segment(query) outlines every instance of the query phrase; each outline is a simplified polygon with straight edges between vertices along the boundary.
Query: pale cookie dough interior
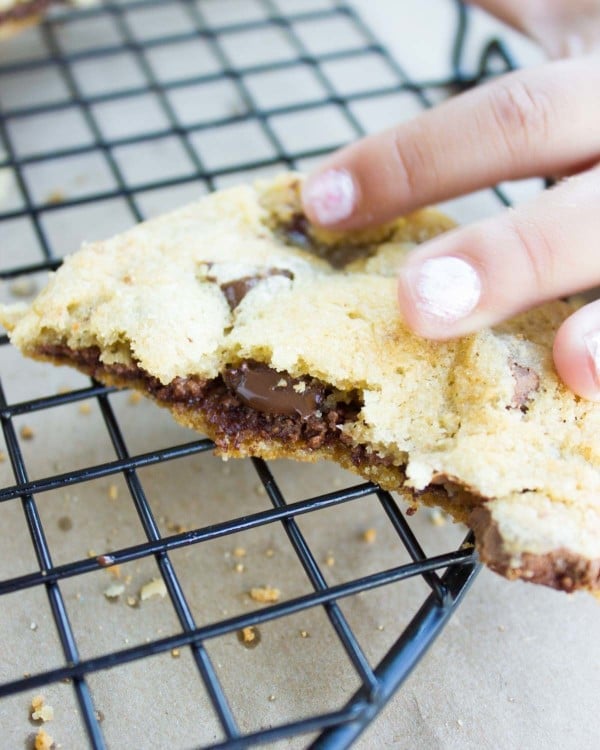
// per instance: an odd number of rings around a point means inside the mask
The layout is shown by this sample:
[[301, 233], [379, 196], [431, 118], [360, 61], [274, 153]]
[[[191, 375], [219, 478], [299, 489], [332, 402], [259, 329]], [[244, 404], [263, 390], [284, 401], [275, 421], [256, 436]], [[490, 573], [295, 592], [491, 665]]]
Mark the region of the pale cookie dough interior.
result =
[[397, 313], [395, 271], [413, 245], [452, 227], [452, 222], [434, 210], [420, 211], [374, 230], [336, 234], [311, 227], [300, 207], [300, 176], [288, 173], [272, 181], [225, 190], [103, 242], [88, 245], [66, 261], [32, 305], [1, 308], [0, 319], [10, 331], [12, 342], [30, 357], [72, 365], [106, 383], [136, 387], [170, 410], [177, 420], [212, 437], [221, 455], [334, 459], [347, 468], [422, 502], [438, 505], [475, 527], [481, 558], [504, 575], [532, 580], [566, 590], [600, 588], [600, 406], [577, 399], [559, 383], [552, 365], [551, 346], [555, 330], [579, 303], [557, 301], [472, 337], [438, 344], [416, 338], [402, 324]]

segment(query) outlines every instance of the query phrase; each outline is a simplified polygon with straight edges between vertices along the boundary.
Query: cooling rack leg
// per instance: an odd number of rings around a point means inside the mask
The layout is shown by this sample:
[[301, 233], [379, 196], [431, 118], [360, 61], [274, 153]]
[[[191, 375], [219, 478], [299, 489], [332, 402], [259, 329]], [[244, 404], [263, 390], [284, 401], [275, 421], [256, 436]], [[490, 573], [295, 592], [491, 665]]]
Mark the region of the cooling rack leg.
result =
[[368, 726], [396, 692], [440, 633], [470, 587], [480, 569], [480, 564], [472, 563], [451, 568], [442, 578], [442, 583], [450, 593], [447, 603], [441, 604], [435, 592], [430, 595], [392, 648], [374, 671], [380, 686], [375, 700], [369, 701], [364, 689], [357, 690], [346, 706], [362, 704], [363, 708], [356, 720], [325, 730], [311, 746], [311, 750], [342, 750], [349, 747]]

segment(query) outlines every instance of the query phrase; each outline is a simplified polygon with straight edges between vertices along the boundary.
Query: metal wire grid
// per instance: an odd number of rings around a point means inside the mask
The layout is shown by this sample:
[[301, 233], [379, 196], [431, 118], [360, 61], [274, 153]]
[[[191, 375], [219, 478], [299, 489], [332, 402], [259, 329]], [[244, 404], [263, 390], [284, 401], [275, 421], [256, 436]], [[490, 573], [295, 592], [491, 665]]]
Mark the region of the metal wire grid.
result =
[[[273, 508], [184, 533], [161, 536], [138, 473], [141, 468], [211, 451], [213, 443], [203, 439], [131, 456], [110, 398], [112, 390], [93, 382], [86, 388], [18, 403], [9, 403], [0, 384], [0, 417], [16, 483], [0, 490], [0, 503], [21, 500], [39, 570], [0, 582], [0, 595], [40, 587], [46, 591], [64, 655], [64, 666], [0, 684], [0, 698], [68, 679], [72, 683], [91, 748], [107, 747], [86, 678], [90, 674], [178, 648], [189, 647], [222, 731], [222, 740], [209, 747], [239, 748], [320, 731], [313, 747], [348, 747], [392, 696], [450, 617], [478, 570], [469, 535], [459, 550], [427, 558], [393, 497], [369, 482], [288, 504], [265, 460], [251, 460]], [[299, 161], [324, 154], [332, 146], [292, 152], [283, 143], [270, 122], [274, 116], [317, 109], [327, 103], [337, 106], [357, 137], [365, 131], [349, 106], [353, 101], [407, 90], [427, 106], [427, 87], [465, 88], [477, 83], [499, 59], [506, 70], [514, 64], [500, 41], [492, 40], [483, 51], [476, 75], [461, 72], [468, 13], [458, 4], [452, 75], [443, 81], [410, 81], [349, 5], [336, 1], [323, 8], [285, 13], [274, 0], [257, 0], [265, 18], [220, 26], [208, 23], [203, 2], [140, 0], [134, 8], [174, 7], [185, 13], [189, 28], [181, 32], [141, 41], [134, 35], [125, 14], [130, 2], [108, 2], [79, 14], [65, 13], [43, 24], [44, 57], [0, 65], [0, 75], [31, 71], [52, 64], [59, 69], [68, 94], [63, 101], [5, 108], [0, 119], [0, 135], [6, 154], [0, 166], [13, 168], [24, 206], [0, 214], [0, 222], [22, 217], [30, 218], [44, 259], [0, 270], [0, 278], [7, 279], [56, 268], [61, 262], [41, 220], [43, 213], [114, 197], [124, 198], [134, 220], [144, 219], [135, 197], [148, 190], [202, 180], [212, 189], [219, 176], [281, 164], [292, 167]], [[204, 644], [208, 639], [316, 607], [323, 608], [360, 680], [361, 687], [344, 708], [250, 733], [242, 733]], [[169, 555], [175, 549], [270, 524], [282, 525], [314, 591], [256, 611], [198, 627]], [[125, 563], [153, 556], [156, 560], [182, 631], [178, 634], [82, 660], [59, 583], [111, 564]], [[123, 475], [147, 540], [141, 544], [113, 550], [108, 558], [79, 560], [54, 566], [35, 498], [39, 493], [117, 474]], [[359, 500], [370, 495], [376, 497], [412, 561], [337, 585], [328, 585], [313, 553], [295, 520], [300, 515]], [[89, 398], [97, 399], [116, 456], [115, 460], [31, 481], [12, 420], [25, 414], [52, 409]], [[339, 599], [420, 575], [431, 592], [383, 660], [373, 668], [340, 608]], [[117, 188], [68, 199], [59, 205], [41, 204], [32, 196], [23, 172], [28, 165], [101, 150]], [[12, 120], [77, 107], [94, 137], [92, 142], [23, 156], [15, 149], [9, 125]], [[194, 173], [132, 186], [114, 155], [115, 148], [161, 138], [175, 134], [194, 167]], [[192, 133], [247, 121], [259, 124], [275, 155], [210, 169], [189, 140]], [[246, 111], [195, 124], [182, 125], [166, 93], [179, 86], [225, 80], [233, 82]], [[325, 97], [269, 109], [259, 106], [244, 79], [248, 74], [287, 69], [300, 63], [310, 66], [325, 92]], [[163, 129], [111, 139], [105, 137], [94, 113], [94, 104], [129, 98], [150, 91], [156, 94], [168, 125]], [[206, 40], [219, 66], [215, 72], [168, 82], [160, 81], [146, 57], [148, 50], [199, 38]], [[72, 72], [73, 62], [97, 60], [99, 65], [126, 49], [135, 56], [147, 83], [115, 92], [87, 95]], [[290, 59], [244, 67], [234, 65], [222, 42], [224, 35], [251, 30], [277, 29], [284, 34], [296, 54]], [[379, 57], [396, 76], [393, 85], [354, 94], [340, 94], [323, 70], [323, 63], [359, 57], [369, 52]], [[294, 26], [299, 20], [320, 22], [343, 18], [365, 39], [360, 47], [321, 54], [310, 53]], [[117, 43], [68, 53], [62, 48], [58, 29], [81, 18], [111, 18], [123, 40]], [[499, 199], [508, 204], [505, 194], [496, 189]]]

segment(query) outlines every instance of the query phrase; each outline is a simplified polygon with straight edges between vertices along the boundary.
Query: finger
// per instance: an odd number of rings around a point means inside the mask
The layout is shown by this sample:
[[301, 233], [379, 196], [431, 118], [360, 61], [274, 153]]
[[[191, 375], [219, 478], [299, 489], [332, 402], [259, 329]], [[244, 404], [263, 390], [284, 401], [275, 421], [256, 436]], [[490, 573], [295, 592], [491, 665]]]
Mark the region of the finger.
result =
[[531, 24], [531, 19], [539, 17], [544, 11], [544, 4], [546, 15], [548, 12], [548, 0], [533, 0], [523, 3], [523, 0], [467, 0], [470, 5], [477, 5], [514, 28], [527, 34]]
[[561, 174], [600, 157], [600, 129], [596, 125], [600, 120], [600, 56], [558, 62], [508, 75], [452, 99], [391, 130], [364, 139], [334, 154], [306, 182], [303, 193], [305, 212], [314, 223], [341, 228], [355, 228], [383, 222], [417, 207], [481, 188], [502, 180], [545, 174]]
[[600, 299], [580, 309], [563, 323], [556, 335], [553, 352], [555, 364], [559, 375], [563, 381], [572, 391], [585, 398], [596, 401], [600, 401]]
[[463, 335], [499, 321], [542, 302], [595, 286], [600, 283], [600, 258], [597, 252], [597, 239], [600, 234], [600, 168], [566, 180], [529, 203], [496, 217], [448, 233], [418, 247], [409, 256], [399, 274], [399, 302], [402, 315], [410, 327], [425, 338], [445, 339]]
[[600, 41], [600, 2], [596, 0], [527, 0], [468, 0], [472, 4], [478, 5], [505, 22], [529, 36], [540, 44], [551, 58], [556, 58], [580, 55], [598, 48]]

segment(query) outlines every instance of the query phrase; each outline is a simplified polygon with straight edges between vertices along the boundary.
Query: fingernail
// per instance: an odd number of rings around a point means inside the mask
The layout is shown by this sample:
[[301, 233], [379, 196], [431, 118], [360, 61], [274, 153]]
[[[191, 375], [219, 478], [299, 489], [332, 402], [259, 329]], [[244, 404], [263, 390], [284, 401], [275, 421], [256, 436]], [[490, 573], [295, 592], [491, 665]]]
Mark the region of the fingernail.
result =
[[476, 307], [480, 299], [482, 287], [479, 276], [473, 267], [464, 260], [454, 257], [442, 257], [427, 260], [416, 269], [411, 271], [412, 281], [417, 307], [422, 314], [446, 324], [455, 322], [469, 315]]
[[590, 357], [593, 372], [597, 386], [600, 388], [600, 330], [586, 334], [583, 338]]
[[304, 189], [304, 200], [311, 208], [318, 222], [322, 224], [333, 224], [349, 217], [354, 209], [356, 201], [356, 189], [351, 175], [345, 170], [337, 170], [333, 169], [324, 172], [309, 180]]

